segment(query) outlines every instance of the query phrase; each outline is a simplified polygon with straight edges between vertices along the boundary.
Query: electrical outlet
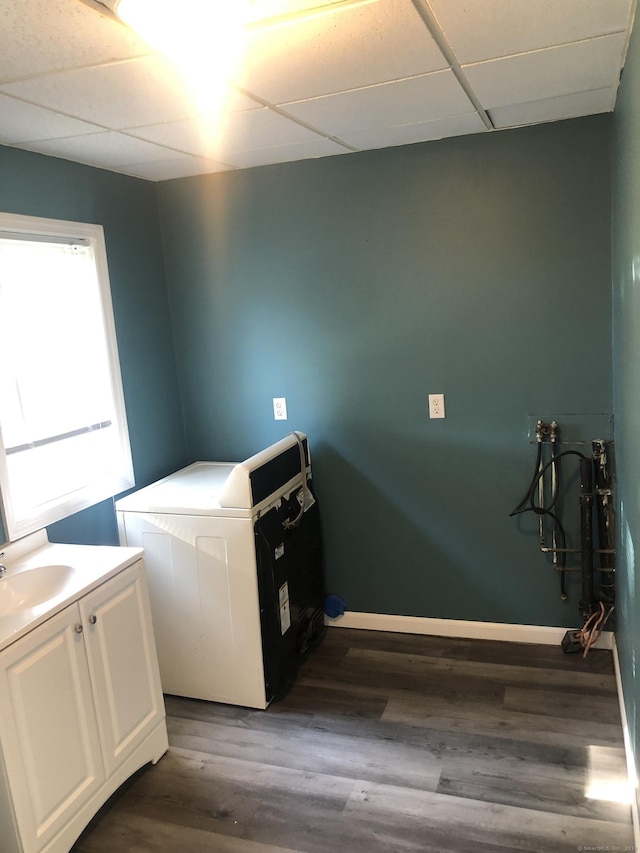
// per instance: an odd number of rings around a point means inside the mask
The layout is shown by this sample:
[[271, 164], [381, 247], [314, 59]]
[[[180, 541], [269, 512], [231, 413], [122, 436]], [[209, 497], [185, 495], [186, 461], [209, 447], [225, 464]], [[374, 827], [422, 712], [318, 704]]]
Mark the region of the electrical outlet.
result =
[[431, 419], [440, 418], [445, 418], [445, 413], [444, 394], [429, 394], [429, 416]]
[[287, 409], [286, 398], [273, 398], [274, 420], [287, 420]]

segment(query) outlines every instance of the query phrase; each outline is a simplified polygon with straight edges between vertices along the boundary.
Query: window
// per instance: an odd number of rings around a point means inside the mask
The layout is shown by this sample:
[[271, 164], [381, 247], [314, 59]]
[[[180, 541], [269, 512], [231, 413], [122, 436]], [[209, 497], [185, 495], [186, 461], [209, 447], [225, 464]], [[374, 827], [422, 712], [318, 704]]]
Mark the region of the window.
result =
[[0, 480], [6, 535], [12, 541], [133, 486], [134, 482], [115, 333], [102, 226], [0, 214]]

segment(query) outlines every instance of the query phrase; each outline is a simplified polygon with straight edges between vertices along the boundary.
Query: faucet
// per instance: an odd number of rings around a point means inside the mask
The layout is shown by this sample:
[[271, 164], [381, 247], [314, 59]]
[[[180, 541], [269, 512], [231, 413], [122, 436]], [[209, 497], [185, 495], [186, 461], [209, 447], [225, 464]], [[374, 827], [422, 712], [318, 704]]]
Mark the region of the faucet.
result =
[[[1, 563], [0, 564], [0, 579], [5, 574], [7, 570], [5, 565]], [[0, 552], [0, 559], [4, 557], [5, 552], [3, 551], [4, 552]]]

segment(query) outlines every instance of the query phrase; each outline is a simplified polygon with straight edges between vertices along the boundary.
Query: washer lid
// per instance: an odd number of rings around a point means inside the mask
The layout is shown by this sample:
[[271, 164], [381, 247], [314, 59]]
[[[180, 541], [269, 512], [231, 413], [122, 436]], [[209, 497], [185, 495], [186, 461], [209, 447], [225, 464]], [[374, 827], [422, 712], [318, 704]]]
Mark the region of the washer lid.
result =
[[117, 511], [174, 513], [181, 514], [208, 514], [221, 508], [220, 495], [236, 463], [210, 462], [197, 462], [125, 497], [118, 500], [115, 505]]

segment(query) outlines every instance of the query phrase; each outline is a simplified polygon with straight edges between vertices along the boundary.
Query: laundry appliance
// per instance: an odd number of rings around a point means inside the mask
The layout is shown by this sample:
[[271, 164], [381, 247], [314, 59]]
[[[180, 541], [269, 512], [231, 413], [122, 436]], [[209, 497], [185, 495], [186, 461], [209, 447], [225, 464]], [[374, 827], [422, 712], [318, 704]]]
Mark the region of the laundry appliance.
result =
[[115, 502], [120, 544], [144, 548], [162, 686], [165, 693], [263, 709], [287, 692], [306, 653], [321, 639], [324, 631], [324, 590], [319, 507], [311, 483], [311, 466], [307, 436], [295, 432], [241, 463], [199, 461]]

